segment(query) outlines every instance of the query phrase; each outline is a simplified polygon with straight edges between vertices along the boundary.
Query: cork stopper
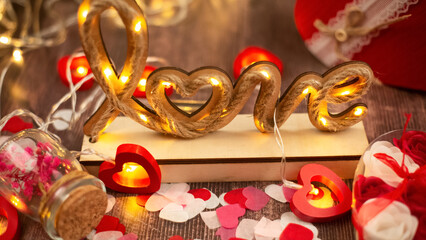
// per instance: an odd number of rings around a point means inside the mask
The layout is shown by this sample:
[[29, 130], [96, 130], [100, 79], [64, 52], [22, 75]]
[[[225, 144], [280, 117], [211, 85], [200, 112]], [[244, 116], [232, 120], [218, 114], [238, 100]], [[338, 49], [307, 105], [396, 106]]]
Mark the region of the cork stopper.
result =
[[81, 186], [72, 191], [69, 196], [59, 208], [55, 221], [55, 228], [59, 235], [65, 240], [78, 240], [87, 236], [99, 223], [105, 213], [105, 210], [107, 206], [107, 196], [102, 190], [94, 186]]

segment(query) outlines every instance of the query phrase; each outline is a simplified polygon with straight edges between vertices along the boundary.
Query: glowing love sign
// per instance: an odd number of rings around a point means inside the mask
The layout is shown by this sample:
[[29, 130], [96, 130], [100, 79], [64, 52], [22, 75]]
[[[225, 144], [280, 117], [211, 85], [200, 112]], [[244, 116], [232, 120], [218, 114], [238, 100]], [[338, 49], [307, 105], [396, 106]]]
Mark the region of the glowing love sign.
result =
[[[281, 76], [278, 68], [271, 62], [257, 62], [249, 66], [243, 71], [234, 85], [227, 74], [221, 69], [214, 67], [203, 67], [188, 73], [180, 69], [169, 67], [157, 69], [151, 73], [146, 82], [146, 97], [152, 109], [131, 97], [138, 84], [146, 63], [148, 48], [147, 25], [143, 13], [135, 2], [130, 0], [84, 0], [80, 6], [78, 15], [79, 29], [82, 45], [95, 78], [106, 94], [106, 100], [84, 126], [84, 133], [91, 137], [92, 142], [96, 141], [98, 136], [115, 118], [120, 112], [144, 126], [159, 132], [185, 138], [196, 138], [217, 130], [227, 125], [241, 110], [258, 84], [262, 85], [254, 109], [254, 123], [260, 132], [272, 132], [274, 128], [274, 112], [278, 126], [282, 125], [305, 97], [309, 98], [308, 111], [310, 120], [316, 128], [326, 131], [339, 131], [358, 123], [365, 115], [367, 111], [366, 105], [358, 103], [337, 114], [329, 113], [327, 104], [331, 103], [336, 104], [345, 103], [360, 97], [366, 93], [374, 76], [369, 66], [362, 62], [348, 62], [333, 68], [322, 75], [315, 73], [305, 73], [298, 76], [284, 94], [280, 98]], [[101, 12], [112, 7], [117, 11], [127, 30], [127, 56], [122, 72], [117, 74], [104, 47], [99, 26]], [[212, 94], [208, 101], [196, 111], [190, 114], [177, 108], [164, 92], [171, 87], [183, 97], [194, 95], [203, 85], [211, 85]]]

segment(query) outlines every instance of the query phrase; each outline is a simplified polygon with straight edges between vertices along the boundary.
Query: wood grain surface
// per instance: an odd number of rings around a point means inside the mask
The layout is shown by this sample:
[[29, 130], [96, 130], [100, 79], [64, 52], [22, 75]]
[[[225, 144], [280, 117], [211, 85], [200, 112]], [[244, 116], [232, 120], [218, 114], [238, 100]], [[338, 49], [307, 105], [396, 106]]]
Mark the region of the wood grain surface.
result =
[[[221, 67], [231, 75], [233, 61], [238, 52], [250, 45], [254, 45], [267, 48], [281, 58], [284, 64], [283, 91], [298, 74], [307, 71], [325, 72], [326, 68], [306, 49], [295, 27], [293, 17], [294, 0], [265, 0], [261, 1], [249, 0], [194, 0], [190, 6], [187, 18], [182, 22], [172, 27], [149, 27], [149, 55], [165, 58], [171, 66], [180, 67], [188, 71], [203, 66], [209, 65]], [[25, 64], [21, 72], [12, 69], [6, 76], [1, 96], [1, 115], [3, 116], [17, 108], [26, 108], [45, 119], [51, 106], [67, 92], [67, 88], [62, 84], [56, 71], [56, 63], [62, 56], [70, 54], [80, 46], [77, 25], [72, 25], [69, 29], [66, 42], [56, 47], [33, 50], [24, 54]], [[405, 121], [404, 113], [413, 113], [409, 128], [426, 130], [426, 92], [406, 90], [375, 84], [362, 100], [369, 106], [369, 113], [363, 121], [369, 141], [388, 131], [402, 128]], [[158, 218], [158, 213], [149, 213], [135, 204], [135, 195], [108, 192], [117, 198], [117, 204], [110, 214], [119, 218], [127, 228], [127, 232], [136, 233], [140, 239], [166, 239], [174, 235], [180, 235], [187, 239], [219, 239], [215, 235], [215, 231], [207, 228], [199, 216], [183, 224], [172, 223]], [[101, 25], [108, 52], [118, 69], [122, 66], [126, 55], [126, 39], [125, 31], [115, 26], [112, 19], [103, 19]], [[319, 228], [319, 239], [354, 239], [354, 232], [349, 215], [331, 223], [314, 224]], [[72, 150], [80, 150], [83, 136], [82, 127], [89, 114], [85, 113], [70, 131], [57, 132], [65, 146]], [[229, 190], [250, 185], [263, 189], [271, 182], [233, 182], [231, 183], [192, 183], [191, 188], [206, 187], [218, 195]], [[262, 216], [272, 219], [278, 219], [282, 213], [289, 211], [289, 205], [271, 200], [265, 208], [258, 212], [248, 211], [245, 217], [259, 220]], [[40, 225], [21, 214], [20, 218], [22, 239], [49, 239]], [[77, 5], [71, 1], [63, 3], [57, 10], [69, 14], [77, 11]], [[253, 95], [250, 100], [241, 113], [251, 113], [257, 93]], [[79, 102], [89, 96], [93, 90], [78, 93]], [[306, 112], [306, 103], [301, 103], [296, 112]], [[200, 93], [193, 99], [207, 99], [207, 94]], [[351, 187], [351, 179], [345, 182]], [[65, 104], [63, 108], [69, 108], [70, 104]]]

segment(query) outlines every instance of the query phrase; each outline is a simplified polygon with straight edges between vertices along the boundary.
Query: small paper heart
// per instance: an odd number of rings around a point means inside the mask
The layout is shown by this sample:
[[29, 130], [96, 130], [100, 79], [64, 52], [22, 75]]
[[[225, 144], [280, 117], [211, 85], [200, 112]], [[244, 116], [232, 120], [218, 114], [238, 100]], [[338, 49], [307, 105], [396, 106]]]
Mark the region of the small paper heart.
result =
[[156, 193], [154, 193], [146, 202], [145, 207], [147, 211], [154, 212], [158, 211], [162, 209], [171, 202], [170, 200], [163, 196]]
[[174, 222], [179, 222], [177, 223], [185, 222], [190, 219], [189, 218], [188, 213], [184, 211], [183, 207], [181, 205], [171, 202], [173, 203], [170, 203], [161, 210], [159, 216], [160, 218]]
[[137, 235], [133, 233], [128, 233], [130, 234], [127, 234], [122, 237], [116, 240], [137, 240], [138, 238], [138, 236]]
[[19, 116], [15, 116], [11, 118], [10, 118], [1, 130], [2, 131], [8, 131], [12, 133], [16, 133], [23, 130], [33, 128], [33, 124], [28, 122], [26, 122], [19, 117]]
[[182, 236], [176, 235], [171, 237], [167, 240], [184, 240], [184, 238], [180, 237]]
[[191, 194], [196, 198], [200, 198], [206, 201], [210, 199], [212, 195], [210, 191], [207, 189], [204, 188], [200, 189], [192, 189], [187, 192]]
[[291, 223], [287, 225], [287, 226], [281, 234], [279, 239], [282, 240], [292, 239], [293, 240], [311, 240], [315, 237], [314, 236], [313, 232], [309, 229], [303, 226], [298, 224]]
[[211, 196], [206, 202], [206, 208], [209, 209], [213, 209], [217, 207], [219, 205], [220, 201], [216, 194], [215, 194], [211, 192], [210, 191]]
[[216, 235], [219, 236], [220, 236], [221, 240], [229, 240], [235, 237], [236, 229], [237, 228], [231, 228], [231, 229], [223, 227], [221, 227], [216, 231]]
[[136, 203], [140, 206], [145, 207], [148, 200], [152, 195], [153, 194], [146, 194], [144, 195], [138, 195], [136, 198]]
[[183, 210], [188, 214], [189, 219], [191, 219], [193, 218], [199, 214], [205, 209], [206, 205], [205, 201], [199, 198], [195, 199], [194, 199], [185, 206]]
[[219, 199], [219, 203], [223, 206], [230, 205], [224, 200], [224, 196], [227, 194], [225, 193], [223, 193], [217, 198]]
[[288, 202], [291, 202], [294, 194], [297, 190], [292, 188], [290, 188], [283, 186], [282, 190], [285, 197]]
[[219, 221], [217, 216], [216, 211], [210, 211], [208, 212], [201, 212], [200, 215], [202, 219], [209, 229], [215, 229], [220, 227], [221, 225]]
[[258, 222], [257, 220], [249, 219], [242, 219], [239, 224], [236, 231], [236, 236], [237, 238], [246, 239], [253, 239], [254, 237], [254, 229]]
[[231, 205], [224, 206], [217, 209], [216, 212], [220, 223], [221, 223], [222, 227], [230, 229], [232, 228], [236, 228], [238, 225], [238, 218], [244, 215], [245, 213], [245, 209], [243, 208], [238, 204], [229, 204]]
[[103, 217], [96, 228], [96, 231], [97, 233], [107, 231], [114, 231], [116, 230], [119, 223], [119, 219], [115, 217], [107, 215], [104, 215]]
[[105, 212], [106, 213], [110, 212], [113, 208], [116, 202], [116, 200], [114, 196], [108, 194], [107, 196], [108, 198], [108, 203], [107, 208]]
[[241, 207], [246, 208], [245, 204], [247, 200], [247, 199], [243, 194], [243, 188], [238, 188], [240, 189], [235, 189], [225, 194], [224, 197], [225, 202], [229, 204], [233, 204], [238, 203]]
[[93, 240], [108, 240], [117, 239], [123, 236], [123, 233], [119, 231], [103, 231], [105, 232], [100, 232], [96, 234], [93, 238]]
[[266, 193], [254, 187], [250, 186], [245, 188], [244, 188], [242, 192], [243, 196], [247, 199], [245, 203], [246, 208], [255, 211], [261, 210], [269, 202], [270, 198]]
[[272, 221], [264, 217], [262, 217], [262, 219], [258, 222], [254, 228], [254, 232], [256, 237], [256, 239], [258, 239], [262, 237], [271, 238], [278, 238], [282, 232], [282, 228], [281, 224], [279, 220], [276, 220]]
[[275, 200], [280, 202], [285, 203], [287, 202], [285, 195], [284, 197], [283, 187], [282, 185], [272, 184], [270, 185], [268, 185], [265, 189], [265, 193], [269, 196]]

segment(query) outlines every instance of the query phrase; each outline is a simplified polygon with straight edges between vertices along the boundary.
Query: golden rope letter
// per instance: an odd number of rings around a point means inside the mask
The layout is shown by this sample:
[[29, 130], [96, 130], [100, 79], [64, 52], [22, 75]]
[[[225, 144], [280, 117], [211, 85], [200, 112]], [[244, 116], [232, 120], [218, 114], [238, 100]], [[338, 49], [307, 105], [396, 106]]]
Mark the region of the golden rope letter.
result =
[[[334, 67], [322, 75], [315, 73], [305, 73], [296, 78], [284, 94], [280, 98], [281, 76], [277, 67], [269, 62], [258, 62], [249, 66], [241, 75], [234, 86], [227, 74], [223, 70], [213, 67], [203, 67], [188, 73], [180, 69], [170, 67], [157, 69], [148, 77], [146, 85], [147, 98], [152, 110], [132, 97], [141, 75], [146, 61], [148, 45], [146, 21], [139, 7], [131, 0], [84, 0], [79, 9], [79, 22], [82, 45], [96, 79], [106, 94], [107, 98], [100, 108], [86, 123], [84, 127], [85, 134], [90, 136], [92, 141], [96, 141], [97, 137], [120, 112], [144, 126], [159, 132], [185, 138], [199, 137], [226, 126], [241, 110], [258, 84], [262, 84], [253, 113], [256, 127], [262, 132], [272, 132], [274, 127], [274, 114], [278, 126], [282, 125], [303, 99], [307, 96], [309, 100], [308, 111], [310, 120], [316, 128], [326, 131], [339, 131], [358, 123], [367, 113], [366, 105], [359, 103], [351, 106], [339, 114], [330, 114], [327, 103], [339, 104], [349, 102], [365, 94], [374, 76], [369, 66], [362, 62], [350, 62]], [[127, 56], [122, 73], [118, 77], [105, 51], [99, 28], [99, 19], [101, 12], [110, 7], [116, 8], [126, 27], [128, 44]], [[211, 85], [212, 94], [208, 101], [194, 113], [189, 114], [179, 109], [165, 94], [165, 88], [171, 86], [183, 97], [192, 96], [204, 85]]]

